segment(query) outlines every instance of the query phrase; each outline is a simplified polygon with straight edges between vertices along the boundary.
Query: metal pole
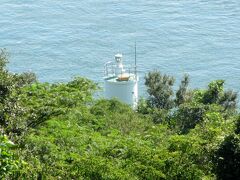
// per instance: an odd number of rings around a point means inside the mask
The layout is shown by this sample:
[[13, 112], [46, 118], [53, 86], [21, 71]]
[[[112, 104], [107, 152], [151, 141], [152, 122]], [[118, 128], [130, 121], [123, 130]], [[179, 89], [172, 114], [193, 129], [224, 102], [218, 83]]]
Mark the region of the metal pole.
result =
[[137, 75], [137, 54], [136, 41], [135, 42], [135, 78]]

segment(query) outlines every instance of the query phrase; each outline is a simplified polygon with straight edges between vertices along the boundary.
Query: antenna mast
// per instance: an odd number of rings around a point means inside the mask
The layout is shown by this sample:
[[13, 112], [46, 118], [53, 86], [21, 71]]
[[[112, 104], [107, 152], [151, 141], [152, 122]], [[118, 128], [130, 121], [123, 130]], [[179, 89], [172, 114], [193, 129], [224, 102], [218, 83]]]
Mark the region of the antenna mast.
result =
[[137, 53], [136, 40], [135, 43], [135, 78], [137, 75]]

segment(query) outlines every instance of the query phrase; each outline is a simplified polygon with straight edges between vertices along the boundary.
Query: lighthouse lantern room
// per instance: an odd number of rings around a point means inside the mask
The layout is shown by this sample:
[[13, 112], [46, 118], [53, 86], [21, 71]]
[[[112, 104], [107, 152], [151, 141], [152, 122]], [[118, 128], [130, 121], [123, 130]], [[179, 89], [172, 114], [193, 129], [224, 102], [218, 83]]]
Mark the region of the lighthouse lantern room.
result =
[[128, 104], [134, 108], [138, 107], [137, 106], [138, 100], [138, 79], [136, 67], [136, 60], [135, 62], [135, 66], [133, 67], [126, 67], [123, 65], [122, 58], [122, 54], [116, 54], [115, 57], [115, 62], [111, 61], [105, 64], [104, 83], [105, 89], [104, 87], [105, 93], [105, 97], [108, 99], [116, 98], [122, 102]]

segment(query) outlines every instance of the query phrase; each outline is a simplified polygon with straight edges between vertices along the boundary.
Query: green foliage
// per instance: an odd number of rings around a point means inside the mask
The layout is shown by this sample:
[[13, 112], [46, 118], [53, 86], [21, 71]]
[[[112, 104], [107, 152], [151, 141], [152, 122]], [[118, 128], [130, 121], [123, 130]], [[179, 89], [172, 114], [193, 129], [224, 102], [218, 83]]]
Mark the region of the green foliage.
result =
[[9, 54], [5, 51], [7, 50], [0, 49], [0, 102], [3, 103], [4, 103], [4, 101], [12, 91], [29, 84], [36, 82], [36, 77], [34, 73], [27, 73], [27, 72], [20, 74], [14, 74], [7, 71], [6, 66], [8, 62]]
[[174, 105], [174, 100], [172, 99], [173, 93], [172, 87], [174, 83], [174, 78], [165, 74], [163, 76], [159, 71], [155, 71], [153, 72], [149, 72], [145, 77], [145, 84], [147, 87], [147, 91], [149, 95], [148, 102], [150, 106], [150, 107], [154, 107], [164, 109], [171, 109]]
[[12, 83], [13, 85], [11, 76], [6, 69], [6, 65], [8, 62], [8, 55], [6, 51], [1, 49], [0, 50], [0, 102], [3, 103], [4, 103], [4, 100], [9, 93], [11, 89]]
[[168, 123], [170, 117], [169, 112], [165, 109], [152, 108], [152, 110], [150, 112], [151, 115], [150, 116], [152, 120], [155, 124], [160, 124], [158, 123], [164, 124]]
[[219, 102], [220, 98], [223, 94], [224, 90], [223, 86], [224, 84], [224, 80], [217, 80], [215, 81], [211, 81], [213, 82], [209, 83], [208, 88], [203, 97], [203, 99], [202, 99], [204, 104], [211, 104]]
[[195, 136], [183, 136], [175, 135], [170, 138], [169, 147], [168, 146], [169, 151], [173, 154], [174, 160], [172, 163], [174, 163], [173, 167], [171, 168], [174, 168], [173, 173], [175, 174], [171, 174], [172, 178], [177, 179], [202, 179], [200, 178], [204, 176], [203, 168], [202, 170], [201, 165], [198, 161], [200, 160], [201, 156], [201, 151], [203, 151], [202, 146], [206, 144], [206, 141], [202, 140], [202, 139]]
[[[141, 100], [138, 107], [138, 112], [147, 115], [151, 118], [154, 123], [168, 123], [171, 128], [175, 129], [175, 131], [184, 134], [189, 132], [189, 130], [194, 128], [198, 124], [202, 122], [206, 112], [210, 107], [220, 109], [226, 118], [235, 114], [236, 112], [237, 97], [237, 93], [231, 91], [224, 91], [224, 80], [218, 80], [210, 82], [207, 90], [189, 90], [188, 86], [189, 84], [189, 76], [185, 74], [177, 91], [176, 92], [176, 96], [174, 100], [172, 86], [174, 81], [173, 77], [165, 75], [161, 75], [159, 71], [149, 72], [145, 79], [145, 83], [149, 96], [147, 100]], [[175, 107], [173, 106], [173, 102], [175, 102]]]
[[34, 128], [47, 120], [52, 117], [67, 113], [69, 109], [85, 104], [86, 105], [92, 101], [92, 95], [97, 87], [95, 84], [88, 80], [83, 78], [75, 78], [74, 80], [69, 82], [70, 83], [61, 84], [35, 83], [25, 87], [21, 88], [21, 90], [15, 91], [11, 94], [11, 99], [18, 99], [18, 103], [22, 110], [19, 114], [19, 119], [10, 119], [8, 125], [7, 130], [12, 132], [25, 133], [30, 128]]
[[179, 87], [179, 88], [176, 93], [176, 97], [175, 102], [176, 106], [178, 106], [187, 102], [190, 102], [192, 97], [191, 98], [192, 94], [191, 91], [188, 90], [189, 80], [189, 75], [185, 74], [183, 78]]
[[37, 78], [35, 74], [31, 72], [24, 72], [21, 74], [15, 74], [14, 73], [13, 78], [15, 82], [14, 86], [16, 86], [13, 88], [17, 89], [15, 88], [20, 88], [24, 86], [29, 85], [33, 83], [36, 83], [37, 82]]
[[227, 90], [229, 91], [225, 91], [221, 98], [220, 97], [219, 104], [223, 106], [225, 110], [234, 110], [232, 111], [236, 110], [237, 106], [237, 93], [232, 91], [233, 90]]
[[[218, 179], [238, 179], [240, 175], [240, 168], [239, 170], [240, 164], [240, 144], [239, 125], [239, 116], [234, 119], [236, 122], [234, 127], [232, 128], [233, 130], [228, 133], [230, 135], [227, 135], [215, 151], [214, 155], [215, 171]], [[226, 128], [230, 126], [226, 124]], [[234, 132], [232, 131], [235, 130]]]
[[[29, 177], [53, 178], [62, 177], [68, 178], [99, 179], [201, 179], [204, 177], [215, 177], [211, 172], [213, 164], [211, 162], [211, 155], [221, 141], [221, 137], [230, 130], [224, 128], [224, 119], [217, 113], [209, 111], [201, 124], [204, 128], [197, 125], [196, 129], [191, 130], [187, 135], [179, 135], [169, 130], [167, 126], [161, 125], [154, 125], [150, 122], [144, 123], [145, 117], [132, 111], [129, 107], [114, 100], [99, 100], [93, 106], [87, 107], [77, 107], [65, 114], [50, 119], [46, 121], [38, 128], [29, 133], [22, 142], [22, 147], [21, 151], [22, 155], [30, 165], [31, 169], [28, 173]], [[125, 116], [120, 115], [124, 113], [129, 116], [128, 120]]]
[[192, 129], [198, 124], [203, 121], [203, 118], [208, 107], [202, 104], [190, 103], [188, 104], [182, 104], [176, 112], [175, 112], [171, 121], [171, 122], [173, 125], [174, 123], [181, 133], [186, 133], [191, 129]]
[[237, 93], [231, 90], [225, 91], [224, 90], [224, 81], [222, 80], [215, 80], [217, 81], [213, 81], [208, 85], [208, 89], [204, 91], [205, 90], [195, 90], [194, 93], [193, 100], [196, 102], [206, 104], [218, 104], [222, 106], [222, 108], [223, 106], [225, 111], [234, 111], [236, 110], [237, 102]]
[[238, 117], [236, 123], [236, 127], [235, 132], [236, 134], [240, 134], [240, 117]]
[[2, 72], [7, 70], [5, 69], [7, 62], [8, 64], [8, 59], [9, 55], [6, 51], [5, 49], [0, 49], [0, 71]]
[[238, 179], [240, 176], [240, 136], [238, 135], [233, 134], [228, 136], [227, 136], [220, 146], [216, 153], [216, 172], [218, 179]]
[[10, 123], [15, 120], [19, 115], [22, 111], [22, 107], [20, 107], [17, 99], [18, 97], [13, 98], [11, 97], [12, 93], [17, 92], [23, 87], [37, 81], [36, 78], [35, 74], [31, 73], [14, 74], [9, 72], [6, 68], [6, 63], [7, 65], [9, 56], [6, 50], [0, 50], [0, 125], [4, 127], [4, 129], [3, 130], [7, 133], [11, 133], [7, 131], [6, 130]]
[[138, 102], [137, 111], [138, 112], [142, 114], [148, 114], [149, 112], [150, 110], [151, 112], [151, 107], [148, 106], [147, 100], [142, 97], [141, 97]]
[[135, 112], [127, 105], [123, 104], [116, 100], [98, 100], [90, 109], [91, 114], [95, 115], [96, 122], [101, 123], [101, 128], [99, 125], [97, 130], [101, 130], [100, 131], [105, 133], [109, 131], [110, 130], [116, 130], [116, 129], [122, 133], [123, 134], [129, 134], [132, 132], [136, 132], [140, 133], [145, 131], [147, 129], [152, 126], [152, 121], [146, 116], [139, 114]]
[[8, 140], [7, 136], [3, 135], [0, 135], [0, 179], [7, 179], [14, 176], [14, 174], [18, 173], [20, 169], [21, 165], [21, 162], [18, 160], [16, 158], [11, 150], [14, 145], [10, 140]]
[[[157, 177], [160, 175], [156, 169], [156, 175], [152, 174], [152, 169], [146, 170], [145, 175], [140, 172], [138, 168], [133, 164], [135, 163], [143, 161], [142, 168], [146, 169], [143, 157], [145, 157], [146, 153], [145, 151], [147, 147], [145, 143], [136, 138], [124, 137], [115, 130], [110, 132], [106, 136], [89, 128], [85, 125], [79, 125], [77, 127], [73, 119], [69, 123], [69, 119], [53, 119], [44, 123], [44, 126], [32, 132], [24, 141], [24, 146], [22, 151], [23, 155], [35, 171], [29, 172], [29, 176], [34, 177], [54, 178], [58, 177], [71, 178], [77, 178], [81, 177], [85, 179], [135, 179], [139, 176], [147, 177], [149, 175]], [[149, 161], [151, 160], [151, 156], [149, 156]], [[136, 174], [131, 172], [136, 171]], [[131, 166], [132, 170], [129, 170]]]
[[138, 105], [137, 112], [146, 116], [144, 117], [147, 118], [147, 117], [151, 119], [152, 119], [152, 120], [155, 124], [164, 123], [164, 124], [167, 123], [169, 116], [169, 111], [165, 109], [153, 108], [148, 105], [147, 100], [143, 99], [140, 99], [139, 103], [138, 101]]

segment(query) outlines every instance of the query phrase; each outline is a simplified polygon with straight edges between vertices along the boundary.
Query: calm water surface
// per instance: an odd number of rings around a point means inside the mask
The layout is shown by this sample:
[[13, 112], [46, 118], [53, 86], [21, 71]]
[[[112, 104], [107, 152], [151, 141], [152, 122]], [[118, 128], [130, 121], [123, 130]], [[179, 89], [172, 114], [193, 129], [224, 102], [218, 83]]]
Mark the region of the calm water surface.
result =
[[36, 72], [40, 81], [59, 82], [67, 81], [77, 75], [84, 76], [101, 83], [104, 63], [112, 59], [117, 52], [123, 52], [125, 63], [134, 63], [134, 41], [137, 40], [138, 64], [141, 78], [140, 89], [143, 89], [143, 78], [146, 72], [156, 69], [175, 76], [178, 83], [184, 73], [190, 74], [192, 82], [191, 87], [205, 87], [210, 80], [217, 79], [226, 79], [227, 87], [240, 91], [240, 0], [195, 0], [191, 1], [187, 0], [135, 0], [87, 0], [83, 1], [73, 0], [43, 0], [39, 1], [31, 0], [1, 0], [0, 7], [0, 48], [6, 48], [11, 54], [11, 61], [9, 65], [10, 70], [15, 72], [30, 71]]

